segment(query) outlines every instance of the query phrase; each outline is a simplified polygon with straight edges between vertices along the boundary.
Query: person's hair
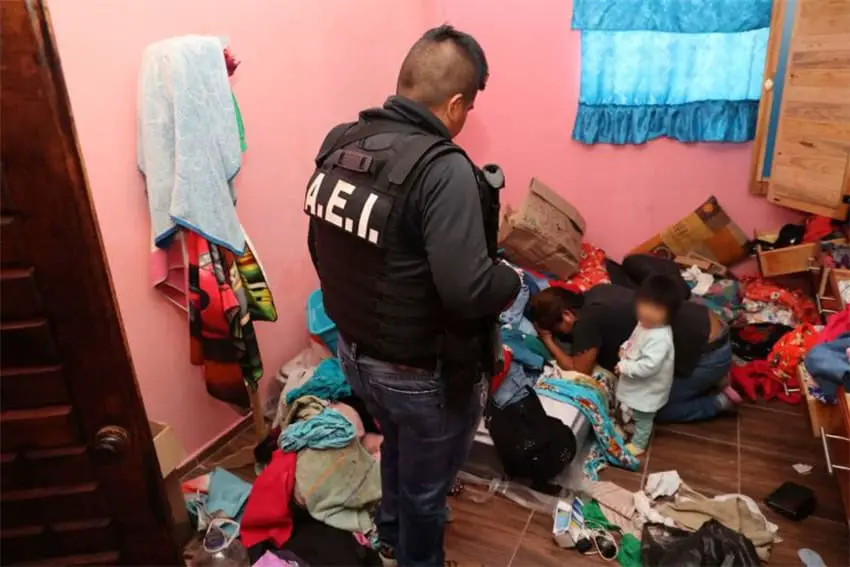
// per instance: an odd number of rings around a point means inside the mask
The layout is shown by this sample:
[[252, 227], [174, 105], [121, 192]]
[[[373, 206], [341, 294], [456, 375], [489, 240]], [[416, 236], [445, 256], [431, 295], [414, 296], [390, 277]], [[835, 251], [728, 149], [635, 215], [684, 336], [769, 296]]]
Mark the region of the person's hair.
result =
[[483, 50], [478, 42], [470, 35], [457, 30], [450, 25], [443, 25], [427, 31], [411, 48], [402, 64], [397, 83], [397, 93], [430, 107], [438, 106], [459, 92], [467, 103], [471, 103], [479, 90], [484, 90], [489, 74], [488, 64]]
[[675, 318], [681, 306], [683, 300], [681, 287], [670, 277], [662, 274], [654, 274], [647, 277], [642, 283], [636, 295], [636, 301], [640, 301], [648, 303], [664, 308], [667, 314], [667, 323], [670, 324]]
[[562, 320], [564, 311], [575, 312], [583, 306], [584, 298], [581, 294], [574, 293], [559, 287], [552, 287], [541, 291], [530, 298], [527, 309], [529, 319], [543, 329], [551, 332]]

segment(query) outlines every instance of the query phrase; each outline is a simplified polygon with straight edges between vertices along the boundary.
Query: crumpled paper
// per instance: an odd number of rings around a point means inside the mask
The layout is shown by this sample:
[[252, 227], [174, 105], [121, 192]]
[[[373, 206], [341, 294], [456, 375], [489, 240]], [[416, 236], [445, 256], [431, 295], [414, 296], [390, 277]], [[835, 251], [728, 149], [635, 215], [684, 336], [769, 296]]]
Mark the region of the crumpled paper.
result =
[[673, 496], [680, 488], [682, 481], [677, 471], [672, 470], [649, 474], [646, 479], [644, 491], [652, 500], [662, 497]]

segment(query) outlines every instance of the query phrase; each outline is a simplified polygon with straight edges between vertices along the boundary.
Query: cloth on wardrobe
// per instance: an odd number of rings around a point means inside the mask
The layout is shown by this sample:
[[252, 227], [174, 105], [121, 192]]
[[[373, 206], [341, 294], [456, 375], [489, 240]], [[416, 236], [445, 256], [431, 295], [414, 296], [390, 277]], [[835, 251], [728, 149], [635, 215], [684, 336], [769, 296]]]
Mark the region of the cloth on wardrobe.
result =
[[699, 496], [679, 497], [673, 502], [663, 504], [657, 508], [660, 513], [671, 519], [678, 525], [695, 532], [704, 524], [713, 519], [751, 540], [761, 561], [768, 561], [772, 544], [778, 540], [778, 527], [768, 521], [759, 509], [756, 503], [747, 497], [737, 494], [727, 494], [709, 498]]
[[228, 78], [221, 39], [210, 36], [186, 35], [153, 43], [143, 51], [139, 83], [137, 163], [145, 177], [155, 245], [165, 248], [180, 225], [239, 255], [243, 252], [245, 240], [235, 209], [235, 191], [233, 180], [241, 166], [242, 155], [236, 111]]
[[262, 268], [254, 255], [249, 250], [239, 258], [227, 249], [211, 243], [195, 233], [187, 231], [183, 234], [188, 254], [189, 278], [189, 318], [191, 363], [204, 367], [204, 375], [208, 392], [218, 399], [245, 407], [250, 405], [245, 387], [256, 390], [263, 372], [262, 361], [253, 325], [253, 321], [276, 321], [277, 313]]
[[241, 539], [246, 548], [267, 540], [271, 541], [277, 547], [282, 546], [289, 538], [292, 532], [292, 521], [290, 511], [290, 504], [295, 484], [296, 454], [274, 451], [270, 464], [262, 471], [255, 481], [247, 501], [240, 528]]
[[301, 386], [287, 392], [285, 398], [287, 404], [291, 404], [295, 399], [307, 395], [311, 395], [329, 401], [335, 401], [354, 394], [344, 376], [338, 359], [331, 358], [323, 361], [317, 366], [312, 376]]
[[538, 395], [545, 396], [573, 405], [587, 418], [593, 430], [599, 452], [594, 454], [584, 465], [584, 471], [591, 480], [597, 480], [599, 470], [604, 467], [605, 461], [630, 470], [637, 470], [639, 462], [625, 447], [625, 442], [614, 425], [609, 408], [609, 400], [613, 398], [608, 381], [604, 377], [605, 372], [596, 369], [592, 377], [577, 372], [558, 370], [558, 377], [542, 376], [535, 389]]
[[285, 426], [279, 438], [279, 447], [286, 452], [295, 452], [307, 447], [315, 449], [333, 449], [345, 447], [356, 437], [355, 426], [347, 418], [337, 411], [328, 407], [325, 402], [312, 396], [304, 396], [295, 401], [290, 411], [291, 415], [285, 422]]
[[298, 452], [296, 472], [296, 494], [300, 495], [312, 517], [334, 527], [352, 532], [371, 533], [375, 528], [371, 512], [381, 497], [380, 466], [357, 439], [343, 448], [322, 450], [308, 448]]
[[850, 390], [850, 360], [848, 360], [848, 354], [850, 347], [850, 333], [844, 333], [835, 340], [815, 346], [805, 357], [805, 365], [812, 378], [817, 382], [825, 397], [835, 398], [839, 386], [844, 385], [846, 389]]

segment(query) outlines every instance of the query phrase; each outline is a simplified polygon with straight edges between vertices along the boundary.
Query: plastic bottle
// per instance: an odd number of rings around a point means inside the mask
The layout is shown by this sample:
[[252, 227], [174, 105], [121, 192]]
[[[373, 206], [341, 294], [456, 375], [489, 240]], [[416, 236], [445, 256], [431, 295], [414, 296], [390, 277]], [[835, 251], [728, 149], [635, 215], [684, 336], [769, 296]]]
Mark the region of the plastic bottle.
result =
[[[211, 521], [204, 536], [201, 550], [192, 558], [191, 567], [250, 567], [251, 565], [247, 552], [241, 541], [237, 539], [239, 530], [239, 524], [233, 520], [218, 518]], [[226, 532], [224, 526], [234, 526], [232, 535]]]

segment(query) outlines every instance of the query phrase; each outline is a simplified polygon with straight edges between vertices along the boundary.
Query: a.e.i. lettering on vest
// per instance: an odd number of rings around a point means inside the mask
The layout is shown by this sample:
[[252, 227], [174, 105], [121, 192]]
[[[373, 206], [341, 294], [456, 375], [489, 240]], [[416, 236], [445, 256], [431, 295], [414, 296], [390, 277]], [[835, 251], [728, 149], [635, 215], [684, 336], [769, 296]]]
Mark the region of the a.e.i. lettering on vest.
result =
[[325, 173], [320, 171], [315, 174], [308, 187], [305, 198], [304, 211], [309, 214], [373, 244], [378, 245], [381, 238], [381, 232], [386, 222], [391, 203], [385, 203], [385, 198], [368, 188], [360, 187], [333, 176], [328, 177]]

